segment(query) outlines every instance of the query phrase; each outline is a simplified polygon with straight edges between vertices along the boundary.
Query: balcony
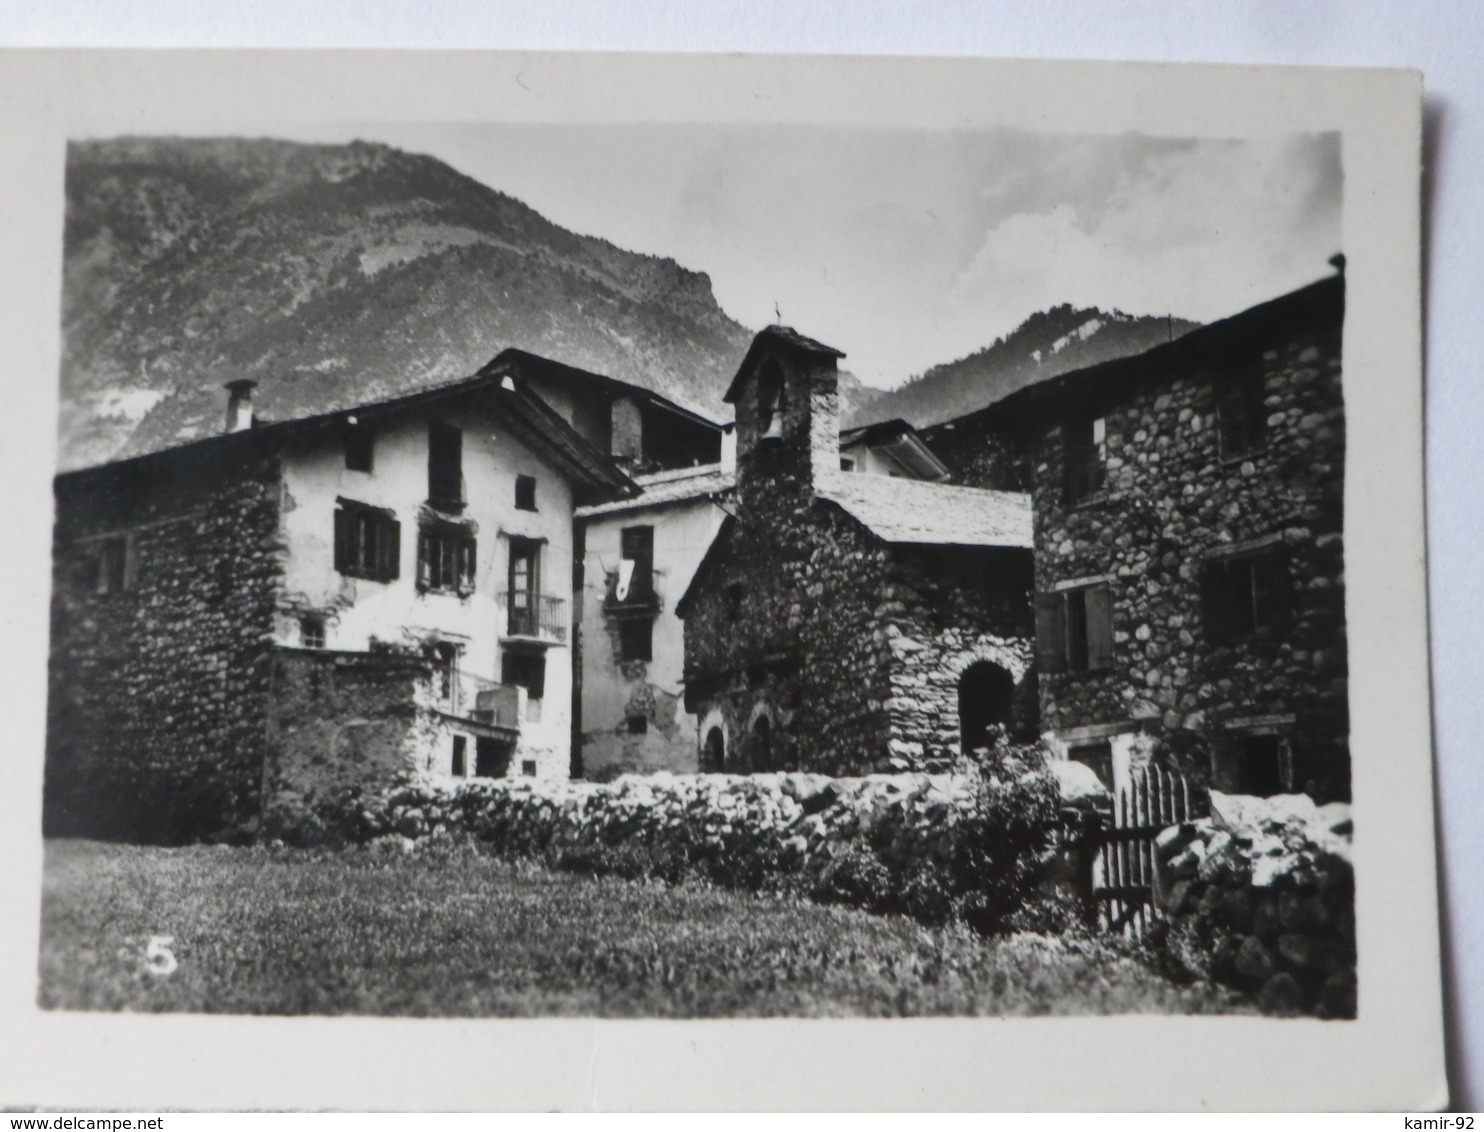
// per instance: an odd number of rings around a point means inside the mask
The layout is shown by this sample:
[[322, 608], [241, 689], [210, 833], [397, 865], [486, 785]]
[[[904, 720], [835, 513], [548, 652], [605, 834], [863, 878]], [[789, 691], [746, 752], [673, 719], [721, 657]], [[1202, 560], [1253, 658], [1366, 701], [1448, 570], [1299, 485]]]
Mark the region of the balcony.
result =
[[502, 640], [513, 640], [543, 644], [565, 644], [567, 639], [566, 601], [559, 597], [522, 591], [505, 591], [498, 594], [501, 617]]

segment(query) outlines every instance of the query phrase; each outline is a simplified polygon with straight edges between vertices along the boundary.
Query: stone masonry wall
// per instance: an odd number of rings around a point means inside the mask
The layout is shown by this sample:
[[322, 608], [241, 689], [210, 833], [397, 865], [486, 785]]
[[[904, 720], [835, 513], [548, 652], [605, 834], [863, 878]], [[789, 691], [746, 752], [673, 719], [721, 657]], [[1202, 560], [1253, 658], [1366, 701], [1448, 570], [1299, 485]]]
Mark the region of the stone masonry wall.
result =
[[[958, 753], [958, 678], [977, 659], [993, 660], [1023, 685], [1028, 665], [1030, 555], [1013, 551], [988, 570], [991, 551], [907, 551], [889, 546], [837, 506], [814, 497], [813, 484], [839, 474], [837, 398], [834, 364], [782, 353], [786, 408], [779, 440], [759, 441], [755, 413], [756, 381], [743, 383], [738, 403], [738, 479], [736, 516], [698, 576], [685, 617], [687, 707], [701, 718], [702, 739], [712, 721], [720, 721], [727, 736], [727, 770], [789, 769], [839, 775], [942, 768]], [[771, 766], [757, 767], [738, 757], [762, 713], [769, 717]], [[1003, 579], [1007, 569], [1020, 585], [988, 587], [986, 578]], [[731, 609], [730, 587], [737, 587], [741, 608]]]
[[[1025, 464], [1033, 479], [1036, 520], [1036, 589], [1043, 592], [1075, 579], [1102, 577], [1112, 579], [1114, 642], [1110, 670], [1039, 675], [1043, 727], [1053, 732], [1116, 721], [1138, 720], [1145, 731], [1197, 752], [1183, 769], [1203, 779], [1213, 773], [1213, 761], [1254, 719], [1271, 718], [1293, 744], [1293, 787], [1323, 801], [1349, 798], [1348, 727], [1342, 533], [1344, 434], [1339, 318], [1271, 335], [1261, 353], [1267, 431], [1261, 448], [1239, 459], [1222, 459], [1215, 422], [1214, 374], [1240, 360], [1217, 354], [1202, 365], [1172, 368], [1105, 405], [1107, 455], [1106, 490], [1072, 507], [1063, 498], [1063, 426], [1046, 418], [1026, 435]], [[1203, 624], [1199, 586], [1201, 564], [1213, 553], [1274, 539], [1287, 554], [1293, 595], [1288, 625], [1229, 646], [1209, 641]]]
[[295, 828], [304, 814], [343, 796], [354, 787], [374, 792], [427, 768], [427, 755], [443, 746], [444, 735], [429, 707], [433, 701], [431, 667], [420, 658], [384, 653], [346, 652], [278, 647], [273, 654], [273, 701], [268, 719], [264, 793], [265, 821], [269, 827]]
[[[718, 708], [728, 737], [727, 770], [790, 769], [832, 774], [875, 772], [890, 765], [887, 743], [888, 627], [875, 621], [888, 567], [888, 549], [837, 510], [805, 506], [730, 529], [723, 562], [717, 562], [686, 618], [687, 703], [701, 717]], [[773, 767], [749, 767], [738, 759], [760, 711], [769, 715]], [[742, 586], [742, 606], [735, 619], [728, 607], [727, 586]]]
[[[253, 827], [258, 817], [266, 705], [269, 693], [268, 651], [280, 565], [277, 540], [280, 478], [276, 457], [239, 443], [74, 474], [57, 480], [44, 826], [48, 835], [82, 835], [168, 842]], [[104, 536], [122, 536], [128, 545], [127, 584], [120, 592], [97, 593], [98, 561]]]
[[[958, 550], [914, 554], [898, 551], [882, 607], [878, 610], [891, 652], [889, 710], [893, 764], [917, 768], [948, 766], [962, 753], [959, 730], [959, 682], [967, 668], [984, 660], [1005, 670], [1016, 685], [1008, 729], [1014, 737], [1032, 740], [1038, 731], [1029, 594], [1032, 566], [1029, 552], [1010, 550], [964, 552]], [[994, 588], [966, 584], [960, 576], [965, 559], [996, 580]], [[958, 558], [960, 570], [951, 569]]]

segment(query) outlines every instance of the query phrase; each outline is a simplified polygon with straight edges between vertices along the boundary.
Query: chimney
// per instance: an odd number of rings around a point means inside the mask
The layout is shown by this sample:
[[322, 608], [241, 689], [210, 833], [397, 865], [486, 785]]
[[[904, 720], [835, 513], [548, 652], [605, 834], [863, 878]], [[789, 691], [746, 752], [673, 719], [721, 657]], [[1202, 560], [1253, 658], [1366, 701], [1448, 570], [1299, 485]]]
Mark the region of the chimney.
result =
[[253, 424], [253, 410], [252, 397], [256, 382], [249, 379], [238, 379], [226, 383], [225, 388], [230, 392], [227, 406], [225, 431], [229, 433], [238, 432], [251, 428]]

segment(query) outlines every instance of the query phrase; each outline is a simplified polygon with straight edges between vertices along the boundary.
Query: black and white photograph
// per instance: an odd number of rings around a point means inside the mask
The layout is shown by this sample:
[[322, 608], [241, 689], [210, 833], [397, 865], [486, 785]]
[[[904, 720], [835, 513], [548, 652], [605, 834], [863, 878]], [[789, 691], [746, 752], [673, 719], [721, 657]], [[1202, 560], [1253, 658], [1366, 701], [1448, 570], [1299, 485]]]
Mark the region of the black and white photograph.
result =
[[[1188, 1039], [1233, 1017], [1287, 1042], [1348, 1048], [1390, 1008], [1357, 910], [1375, 915], [1404, 801], [1384, 815], [1364, 760], [1383, 761], [1353, 675], [1378, 664], [1376, 578], [1388, 499], [1362, 491], [1378, 417], [1417, 404], [1418, 374], [1376, 366], [1354, 294], [1416, 339], [1417, 292], [1376, 290], [1374, 147], [1346, 113], [1161, 116], [1114, 81], [1096, 112], [1069, 96], [1058, 118], [921, 100], [937, 117], [797, 114], [789, 92], [809, 59], [712, 76], [739, 103], [778, 76], [784, 93], [763, 113], [580, 114], [561, 100], [643, 89], [634, 60], [507, 56], [489, 89], [546, 92], [541, 112], [405, 117], [163, 113], [66, 124], [56, 157], [55, 370], [43, 385], [57, 426], [50, 484], [44, 723], [36, 758], [35, 1010], [52, 1025], [80, 1017], [711, 1020], [1160, 1019]], [[1427, 797], [1426, 654], [1398, 649], [1396, 724], [1422, 743], [1394, 768]], [[1436, 1027], [1436, 922], [1430, 887], [1413, 885], [1424, 961], [1407, 1006]], [[1053, 89], [1065, 73], [980, 65], [987, 84]], [[1392, 454], [1402, 495], [1421, 478], [1411, 425]], [[704, 83], [705, 68], [671, 62], [651, 80], [668, 94]], [[1399, 247], [1416, 242], [1415, 187], [1391, 215]], [[891, 91], [902, 70], [861, 65], [842, 78]], [[1405, 122], [1405, 83], [1374, 85]]]

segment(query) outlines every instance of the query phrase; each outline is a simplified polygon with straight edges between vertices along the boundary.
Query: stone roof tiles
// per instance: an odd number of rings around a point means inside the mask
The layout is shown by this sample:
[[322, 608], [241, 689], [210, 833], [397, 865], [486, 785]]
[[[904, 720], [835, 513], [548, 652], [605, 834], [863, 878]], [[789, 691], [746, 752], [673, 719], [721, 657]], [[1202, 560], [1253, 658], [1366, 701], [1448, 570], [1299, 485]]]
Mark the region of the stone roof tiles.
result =
[[887, 543], [908, 544], [1033, 548], [1032, 503], [1029, 494], [980, 489], [872, 475], [835, 475], [817, 485], [816, 496], [833, 502]]
[[704, 465], [679, 472], [672, 471], [633, 477], [643, 492], [637, 497], [581, 507], [575, 511], [578, 518], [591, 517], [718, 495], [730, 491], [736, 482], [733, 471], [724, 471], [717, 465]]

